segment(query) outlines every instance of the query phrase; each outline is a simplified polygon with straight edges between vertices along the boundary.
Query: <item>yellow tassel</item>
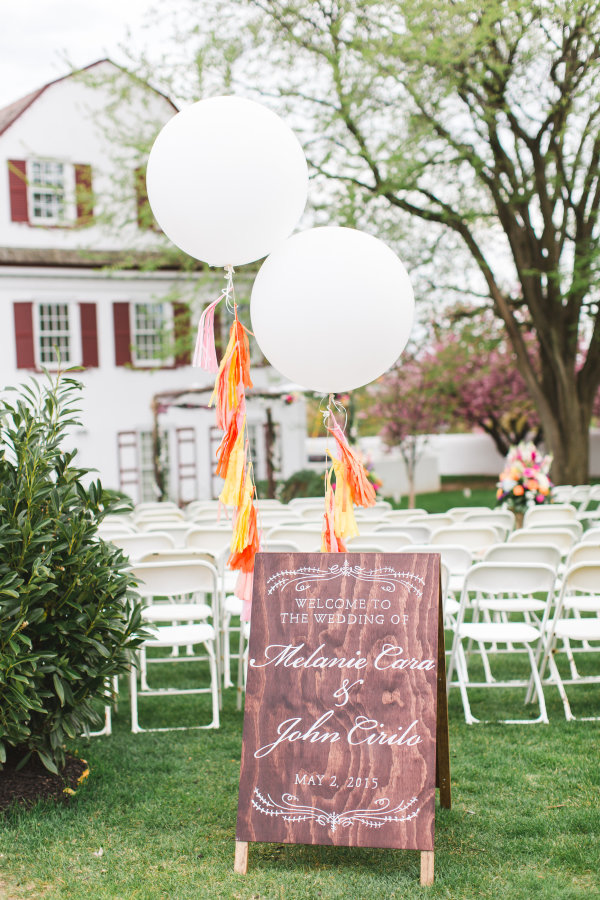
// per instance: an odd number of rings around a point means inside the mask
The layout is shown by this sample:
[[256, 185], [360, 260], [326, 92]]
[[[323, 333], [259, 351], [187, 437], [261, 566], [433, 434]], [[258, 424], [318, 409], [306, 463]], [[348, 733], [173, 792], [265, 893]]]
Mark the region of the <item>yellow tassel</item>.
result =
[[359, 535], [359, 531], [355, 520], [351, 488], [345, 477], [344, 470], [344, 465], [340, 460], [332, 459], [336, 480], [334, 513], [335, 533], [337, 537], [346, 538], [351, 538]]
[[230, 458], [224, 485], [219, 498], [221, 502], [229, 506], [239, 506], [241, 493], [243, 486], [243, 477], [245, 458], [246, 457], [244, 435], [245, 419], [236, 440]]
[[209, 407], [213, 406], [213, 405], [217, 399], [219, 386], [223, 372], [235, 348], [235, 336], [232, 329], [226, 350], [221, 361], [215, 381], [215, 386], [209, 403]]
[[239, 509], [236, 518], [230, 548], [232, 553], [240, 552], [248, 545], [248, 537], [250, 514], [252, 507], [254, 492], [254, 486], [251, 477], [247, 474], [244, 484]]

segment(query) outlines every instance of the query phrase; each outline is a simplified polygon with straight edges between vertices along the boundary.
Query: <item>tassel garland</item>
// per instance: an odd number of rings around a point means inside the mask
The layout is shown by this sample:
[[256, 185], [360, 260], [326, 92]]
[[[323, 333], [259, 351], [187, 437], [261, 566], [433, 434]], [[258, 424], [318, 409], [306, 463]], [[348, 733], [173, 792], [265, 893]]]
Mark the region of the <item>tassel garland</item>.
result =
[[[251, 387], [249, 342], [246, 330], [238, 317], [233, 288], [233, 267], [226, 267], [227, 287], [219, 299], [206, 308], [200, 320], [193, 364], [216, 373], [215, 385], [209, 405], [215, 406], [217, 426], [224, 432], [216, 454], [217, 458], [216, 473], [225, 479], [219, 499], [223, 505], [233, 507], [233, 530], [228, 567], [240, 571], [235, 593], [244, 601], [244, 610], [248, 613], [251, 596], [254, 559], [260, 545], [260, 536], [254, 499], [256, 492], [252, 472], [247, 433], [245, 389]], [[234, 317], [230, 330], [228, 343], [220, 365], [217, 364], [214, 336], [214, 313], [217, 305], [224, 298], [232, 302]]]
[[[335, 440], [338, 459], [328, 452], [331, 458], [331, 465], [327, 471], [325, 483], [325, 509], [323, 521], [321, 551], [326, 552], [346, 552], [345, 539], [358, 536], [359, 532], [354, 514], [353, 505], [366, 507], [374, 505], [376, 501], [376, 493], [359, 458], [351, 448], [342, 428], [336, 420], [330, 408], [334, 398], [330, 396], [329, 404], [324, 416], [326, 428]], [[335, 485], [332, 484], [332, 474], [335, 474]]]

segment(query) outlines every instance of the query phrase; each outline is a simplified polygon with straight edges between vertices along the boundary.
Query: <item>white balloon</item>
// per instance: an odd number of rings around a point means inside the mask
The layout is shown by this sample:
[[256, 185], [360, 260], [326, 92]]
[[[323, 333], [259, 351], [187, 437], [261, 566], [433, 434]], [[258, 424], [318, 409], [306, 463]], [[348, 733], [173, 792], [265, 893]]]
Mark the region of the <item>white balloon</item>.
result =
[[295, 234], [278, 247], [263, 263], [254, 282], [251, 298], [252, 329], [260, 348], [270, 363], [287, 378], [311, 390], [324, 393], [347, 391], [368, 383], [380, 376], [395, 362], [408, 341], [414, 315], [414, 296], [409, 277], [401, 261], [385, 243], [364, 232], [342, 227], [320, 227]]
[[147, 189], [149, 201], [157, 222], [173, 243], [190, 255], [214, 266], [241, 265], [264, 257], [292, 232], [304, 210], [309, 185], [306, 160], [298, 139], [284, 121], [261, 104], [234, 96], [223, 96], [199, 101], [175, 115], [161, 130], [151, 150], [147, 170]]

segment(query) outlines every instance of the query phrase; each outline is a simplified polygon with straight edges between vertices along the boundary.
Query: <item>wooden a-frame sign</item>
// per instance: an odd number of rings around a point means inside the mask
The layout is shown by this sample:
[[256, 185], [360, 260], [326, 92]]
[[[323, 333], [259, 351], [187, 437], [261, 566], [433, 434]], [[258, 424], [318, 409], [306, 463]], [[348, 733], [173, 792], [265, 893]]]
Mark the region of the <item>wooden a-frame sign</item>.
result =
[[433, 883], [435, 802], [435, 786], [440, 788], [440, 806], [451, 808], [444, 638], [441, 598], [439, 554], [407, 553], [263, 553], [256, 556], [236, 838], [235, 872], [246, 874], [250, 841], [412, 849], [421, 851], [421, 884]]

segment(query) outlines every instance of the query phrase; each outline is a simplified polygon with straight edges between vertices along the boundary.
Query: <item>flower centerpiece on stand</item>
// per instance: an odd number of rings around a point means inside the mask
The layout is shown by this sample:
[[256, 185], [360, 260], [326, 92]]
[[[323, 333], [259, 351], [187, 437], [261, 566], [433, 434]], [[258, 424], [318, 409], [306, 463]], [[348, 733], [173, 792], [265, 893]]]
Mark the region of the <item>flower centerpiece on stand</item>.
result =
[[552, 502], [553, 482], [548, 478], [553, 456], [542, 454], [533, 442], [523, 442], [510, 448], [505, 461], [505, 466], [499, 477], [496, 494], [497, 504], [510, 508], [521, 521], [526, 510], [532, 506]]

